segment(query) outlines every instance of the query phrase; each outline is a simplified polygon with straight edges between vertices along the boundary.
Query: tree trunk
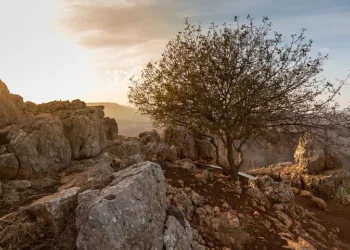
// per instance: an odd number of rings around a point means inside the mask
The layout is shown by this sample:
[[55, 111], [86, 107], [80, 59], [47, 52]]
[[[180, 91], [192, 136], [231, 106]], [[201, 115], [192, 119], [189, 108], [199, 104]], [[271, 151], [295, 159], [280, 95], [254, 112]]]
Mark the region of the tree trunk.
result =
[[233, 179], [234, 181], [238, 180], [238, 175], [239, 165], [237, 165], [235, 164], [234, 153], [233, 140], [229, 138], [227, 140], [227, 156], [229, 164], [229, 173]]
[[220, 167], [219, 156], [219, 149], [217, 144], [215, 143], [214, 138], [211, 138], [210, 141], [215, 148], [216, 152], [216, 161], [217, 165], [219, 165]]

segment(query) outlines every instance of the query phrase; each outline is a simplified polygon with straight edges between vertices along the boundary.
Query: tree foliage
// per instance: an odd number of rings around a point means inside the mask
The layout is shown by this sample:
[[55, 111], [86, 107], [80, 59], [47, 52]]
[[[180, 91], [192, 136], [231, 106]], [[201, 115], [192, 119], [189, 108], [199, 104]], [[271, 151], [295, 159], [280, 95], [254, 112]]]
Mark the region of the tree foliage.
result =
[[[252, 138], [258, 141], [274, 143], [284, 137], [297, 132], [307, 132], [314, 133], [319, 130], [331, 129], [345, 121], [344, 110], [340, 111], [338, 104], [334, 100], [346, 81], [340, 81], [335, 85], [319, 77], [323, 64], [327, 57], [320, 54], [314, 57], [310, 56], [312, 41], [306, 40], [304, 28], [300, 34], [293, 34], [288, 41], [281, 33], [271, 31], [272, 25], [268, 18], [264, 17], [260, 25], [255, 25], [252, 17], [248, 16], [246, 24], [240, 24], [236, 16], [233, 25], [225, 23], [220, 27], [212, 23], [208, 31], [204, 31], [201, 25], [195, 26], [186, 21], [184, 30], [169, 42], [159, 61], [148, 63], [139, 79], [132, 78], [132, 84], [129, 94], [129, 101], [137, 107], [141, 113], [149, 115], [158, 126], [180, 125], [203, 135], [220, 137], [226, 147], [231, 174], [235, 178], [243, 161], [242, 146]], [[234, 159], [234, 151], [238, 152], [239, 160]]]

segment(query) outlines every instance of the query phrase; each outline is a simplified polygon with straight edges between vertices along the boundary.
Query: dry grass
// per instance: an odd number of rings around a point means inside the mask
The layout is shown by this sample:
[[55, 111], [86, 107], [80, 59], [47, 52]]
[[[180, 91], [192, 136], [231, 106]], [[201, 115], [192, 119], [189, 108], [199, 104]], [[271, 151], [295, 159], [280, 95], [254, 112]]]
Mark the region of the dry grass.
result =
[[67, 220], [65, 228], [60, 234], [55, 236], [50, 228], [42, 218], [31, 219], [28, 214], [24, 211], [13, 213], [8, 216], [0, 218], [0, 248], [11, 250], [20, 249], [27, 250], [46, 250], [50, 249], [57, 250], [74, 250], [75, 248], [76, 233], [75, 224], [75, 216], [73, 208], [72, 210], [68, 211], [66, 215]]
[[44, 220], [40, 218], [34, 220], [30, 220], [25, 212], [16, 212], [5, 218], [4, 217], [0, 219], [0, 246], [5, 249], [23, 249], [31, 247], [31, 242], [39, 240], [44, 237], [47, 230], [46, 224]]

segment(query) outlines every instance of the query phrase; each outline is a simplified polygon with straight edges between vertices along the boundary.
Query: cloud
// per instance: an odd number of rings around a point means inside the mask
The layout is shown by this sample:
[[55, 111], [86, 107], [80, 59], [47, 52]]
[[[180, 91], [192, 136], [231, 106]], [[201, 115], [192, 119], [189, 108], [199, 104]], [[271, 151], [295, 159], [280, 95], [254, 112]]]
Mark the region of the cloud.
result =
[[64, 16], [61, 20], [61, 24], [66, 32], [76, 40], [80, 44], [86, 47], [91, 48], [125, 47], [137, 45], [151, 40], [171, 37], [176, 29], [180, 27], [183, 22], [180, 22], [182, 18], [176, 15], [176, 6], [171, 8], [171, 0], [161, 1], [142, 0], [140, 1], [117, 1], [112, 4], [101, 1], [89, 1], [89, 5], [84, 1], [75, 1], [67, 4]]

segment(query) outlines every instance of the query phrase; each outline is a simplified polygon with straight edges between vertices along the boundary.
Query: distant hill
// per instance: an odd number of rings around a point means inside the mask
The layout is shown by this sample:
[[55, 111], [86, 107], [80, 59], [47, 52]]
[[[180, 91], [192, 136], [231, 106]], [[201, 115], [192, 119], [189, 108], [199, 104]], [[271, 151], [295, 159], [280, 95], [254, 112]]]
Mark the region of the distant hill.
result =
[[115, 118], [118, 124], [119, 130], [119, 135], [132, 136], [137, 136], [141, 132], [147, 131], [152, 129], [153, 127], [149, 117], [140, 115], [135, 108], [122, 105], [115, 103], [100, 102], [96, 103], [87, 103], [88, 106], [97, 106], [102, 105], [106, 108], [104, 110], [107, 117]]

